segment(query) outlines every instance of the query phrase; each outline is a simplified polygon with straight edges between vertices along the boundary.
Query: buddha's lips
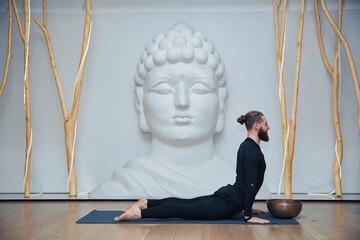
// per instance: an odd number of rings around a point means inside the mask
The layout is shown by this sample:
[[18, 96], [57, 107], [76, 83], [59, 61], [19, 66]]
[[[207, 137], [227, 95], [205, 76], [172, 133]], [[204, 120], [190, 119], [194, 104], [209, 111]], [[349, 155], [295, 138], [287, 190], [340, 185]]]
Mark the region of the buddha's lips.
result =
[[177, 115], [172, 118], [174, 122], [179, 123], [189, 123], [193, 121], [193, 117], [192, 117], [189, 115]]

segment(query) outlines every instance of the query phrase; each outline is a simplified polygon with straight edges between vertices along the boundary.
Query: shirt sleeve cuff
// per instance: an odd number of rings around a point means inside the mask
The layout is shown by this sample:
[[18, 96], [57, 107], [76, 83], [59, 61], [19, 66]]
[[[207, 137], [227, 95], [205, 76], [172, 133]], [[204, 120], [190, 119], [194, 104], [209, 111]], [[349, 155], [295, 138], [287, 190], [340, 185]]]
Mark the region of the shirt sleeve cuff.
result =
[[251, 216], [244, 216], [244, 221], [247, 222], [253, 217]]

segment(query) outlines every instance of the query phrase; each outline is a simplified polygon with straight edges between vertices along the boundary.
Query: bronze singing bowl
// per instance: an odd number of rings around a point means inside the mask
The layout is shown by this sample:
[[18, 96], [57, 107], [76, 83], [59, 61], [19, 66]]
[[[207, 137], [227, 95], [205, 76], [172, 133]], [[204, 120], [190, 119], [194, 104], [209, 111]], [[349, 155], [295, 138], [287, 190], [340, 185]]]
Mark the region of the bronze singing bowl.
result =
[[274, 217], [281, 218], [287, 218], [285, 219], [293, 218], [299, 215], [302, 209], [302, 203], [300, 200], [286, 199], [271, 199], [267, 200], [267, 207], [269, 211]]

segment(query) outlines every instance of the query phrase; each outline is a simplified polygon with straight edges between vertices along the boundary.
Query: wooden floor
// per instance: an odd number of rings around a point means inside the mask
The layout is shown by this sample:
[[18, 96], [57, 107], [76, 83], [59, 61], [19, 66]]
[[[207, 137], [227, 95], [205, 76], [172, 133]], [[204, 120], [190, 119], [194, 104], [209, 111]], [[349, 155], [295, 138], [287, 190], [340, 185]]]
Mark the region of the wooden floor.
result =
[[[0, 240], [12, 239], [21, 240], [29, 239], [33, 240], [46, 239], [74, 239], [78, 240], [85, 239], [153, 239], [157, 240], [166, 239], [219, 239], [223, 240], [230, 239], [336, 239], [360, 239], [360, 202], [303, 202], [303, 209], [299, 217], [297, 217], [298, 225], [230, 225], [208, 224], [75, 224], [77, 220], [93, 210], [120, 210], [129, 206], [132, 202], [100, 201], [0, 201]], [[254, 207], [266, 210], [266, 202], [255, 202]]]

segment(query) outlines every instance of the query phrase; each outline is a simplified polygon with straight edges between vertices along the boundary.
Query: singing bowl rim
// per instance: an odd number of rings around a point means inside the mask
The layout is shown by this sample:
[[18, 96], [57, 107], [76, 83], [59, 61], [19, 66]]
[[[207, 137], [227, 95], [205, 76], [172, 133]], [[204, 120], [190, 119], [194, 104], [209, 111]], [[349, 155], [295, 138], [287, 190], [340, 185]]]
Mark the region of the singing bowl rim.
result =
[[274, 217], [283, 218], [293, 218], [299, 215], [302, 209], [302, 202], [301, 200], [287, 199], [271, 199], [267, 200], [267, 207], [269, 211]]
[[298, 203], [302, 204], [302, 201], [301, 200], [289, 199], [269, 199], [266, 201], [271, 203], [286, 204], [300, 204]]

